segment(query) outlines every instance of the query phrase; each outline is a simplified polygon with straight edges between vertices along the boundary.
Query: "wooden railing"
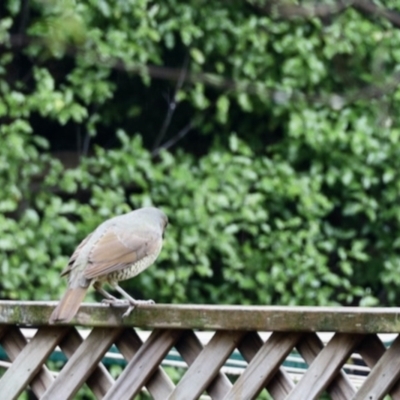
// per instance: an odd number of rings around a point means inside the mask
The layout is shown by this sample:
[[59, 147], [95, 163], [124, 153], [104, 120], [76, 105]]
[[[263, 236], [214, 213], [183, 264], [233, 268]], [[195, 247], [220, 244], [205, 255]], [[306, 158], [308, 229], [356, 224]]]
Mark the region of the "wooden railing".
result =
[[[312, 400], [325, 395], [332, 399], [355, 399], [370, 400], [383, 399], [388, 393], [394, 399], [400, 399], [400, 308], [389, 308], [262, 307], [187, 305], [153, 305], [138, 307], [128, 318], [121, 320], [124, 308], [113, 308], [100, 304], [84, 304], [73, 321], [65, 325], [48, 325], [47, 321], [55, 304], [40, 302], [20, 302], [0, 301], [0, 343], [9, 360], [0, 362], [0, 396], [2, 400], [16, 399], [28, 388], [40, 399], [73, 399], [85, 382], [97, 398], [122, 400], [134, 398], [144, 389], [156, 400], [176, 399], [187, 400], [205, 397], [216, 399], [255, 399], [265, 390], [272, 399]], [[173, 382], [162, 363], [173, 347], [188, 367]], [[122, 372], [114, 378], [104, 363], [104, 357], [114, 344], [126, 362]], [[293, 351], [297, 351], [308, 367], [302, 374], [295, 376], [285, 367], [285, 361]], [[243, 358], [243, 367], [239, 376], [232, 379], [224, 366], [235, 349]], [[52, 370], [45, 364], [56, 349], [60, 349], [68, 360], [60, 371]], [[385, 345], [378, 334], [391, 333], [390, 343]], [[139, 327], [151, 331], [150, 336], [143, 342]], [[204, 330], [213, 332], [206, 344], [200, 337]], [[352, 372], [343, 367], [350, 360], [357, 360]], [[333, 332], [326, 344], [321, 338], [320, 332]], [[362, 367], [364, 372], [356, 382], [350, 377]], [[31, 339], [26, 336], [26, 328], [38, 329]]]

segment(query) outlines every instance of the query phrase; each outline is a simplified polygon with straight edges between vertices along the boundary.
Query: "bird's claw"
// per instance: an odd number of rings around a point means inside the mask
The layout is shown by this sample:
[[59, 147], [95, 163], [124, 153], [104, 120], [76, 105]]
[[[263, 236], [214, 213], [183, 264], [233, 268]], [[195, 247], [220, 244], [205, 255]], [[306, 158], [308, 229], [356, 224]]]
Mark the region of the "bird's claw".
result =
[[128, 309], [126, 310], [122, 316], [122, 318], [125, 318], [129, 316], [134, 309], [135, 307], [135, 305], [131, 305], [133, 304], [129, 305]]
[[126, 310], [122, 316], [122, 318], [124, 318], [130, 315], [133, 310], [138, 306], [145, 305], [151, 305], [156, 303], [152, 300], [137, 300], [133, 299], [127, 300], [123, 300], [115, 298], [108, 298], [102, 300], [102, 303], [114, 307], [128, 306], [127, 310]]
[[117, 307], [120, 306], [124, 306], [128, 304], [129, 304], [129, 302], [125, 300], [121, 300], [116, 298], [112, 299], [103, 299], [102, 302], [103, 304], [107, 304], [111, 306]]
[[122, 318], [124, 318], [130, 315], [133, 310], [138, 306], [143, 305], [151, 305], [156, 303], [152, 300], [133, 300], [133, 299], [129, 301], [129, 306], [125, 313], [122, 316]]
[[155, 304], [154, 300], [148, 299], [150, 300], [135, 300], [135, 302], [130, 302], [130, 304], [134, 304], [135, 306], [142, 305], [151, 305]]

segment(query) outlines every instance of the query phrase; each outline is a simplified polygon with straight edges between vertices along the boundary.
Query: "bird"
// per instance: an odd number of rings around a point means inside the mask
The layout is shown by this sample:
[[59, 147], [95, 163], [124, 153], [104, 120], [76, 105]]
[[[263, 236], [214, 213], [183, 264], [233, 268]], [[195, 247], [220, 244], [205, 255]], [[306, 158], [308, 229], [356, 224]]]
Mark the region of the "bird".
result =
[[[69, 260], [67, 267], [61, 272], [61, 276], [68, 276], [68, 287], [65, 293], [50, 316], [49, 323], [68, 322], [75, 316], [91, 284], [101, 294], [106, 298], [102, 301], [112, 305], [128, 304], [128, 308], [122, 317], [126, 317], [138, 304], [154, 304], [154, 300], [135, 300], [118, 285], [119, 281], [128, 279], [137, 275], [154, 263], [161, 251], [164, 232], [168, 223], [168, 219], [164, 212], [154, 207], [145, 207], [108, 219], [102, 223], [78, 245]], [[110, 294], [102, 287], [104, 283], [108, 284], [123, 296], [125, 300], [118, 299]]]

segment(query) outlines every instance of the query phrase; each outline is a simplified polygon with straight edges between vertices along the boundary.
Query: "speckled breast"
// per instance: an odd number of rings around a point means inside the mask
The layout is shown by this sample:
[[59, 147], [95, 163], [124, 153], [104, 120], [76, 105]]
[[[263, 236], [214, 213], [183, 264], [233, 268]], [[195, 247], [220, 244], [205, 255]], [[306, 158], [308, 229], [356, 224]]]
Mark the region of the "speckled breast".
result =
[[137, 262], [128, 267], [111, 273], [107, 275], [107, 279], [112, 281], [117, 280], [115, 281], [120, 281], [129, 279], [137, 275], [150, 266], [157, 258], [159, 253], [146, 256]]

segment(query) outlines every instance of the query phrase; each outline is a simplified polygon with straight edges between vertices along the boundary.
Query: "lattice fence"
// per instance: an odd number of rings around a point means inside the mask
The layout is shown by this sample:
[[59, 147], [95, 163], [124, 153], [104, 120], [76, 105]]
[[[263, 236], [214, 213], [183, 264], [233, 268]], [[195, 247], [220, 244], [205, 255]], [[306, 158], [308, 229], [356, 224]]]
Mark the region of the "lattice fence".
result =
[[[46, 321], [53, 307], [40, 303], [0, 302], [0, 342], [10, 361], [0, 381], [0, 396], [1, 400], [16, 399], [28, 386], [39, 399], [72, 399], [85, 382], [99, 399], [132, 399], [145, 388], [153, 399], [198, 399], [204, 394], [213, 399], [256, 399], [265, 389], [273, 399], [311, 400], [319, 398], [325, 392], [333, 399], [381, 399], [388, 394], [394, 399], [400, 399], [400, 344], [398, 315], [400, 310], [390, 309], [247, 307], [169, 306], [158, 305], [140, 308], [121, 324], [120, 316], [124, 309], [111, 309], [101, 305], [82, 306], [75, 323], [91, 329], [85, 340], [72, 322], [67, 326], [49, 326]], [[188, 367], [178, 382], [173, 382], [161, 364], [173, 347]], [[113, 344], [128, 363], [115, 380], [101, 361]], [[309, 366], [300, 379], [295, 379], [282, 364], [293, 350], [297, 351]], [[367, 375], [356, 385], [342, 367], [356, 353], [367, 367]], [[223, 367], [234, 350], [238, 351], [246, 362], [241, 374], [235, 379], [225, 373]], [[46, 362], [57, 346], [69, 360], [56, 375], [47, 368]], [[397, 333], [389, 347], [384, 346], [377, 334], [384, 332]], [[198, 329], [214, 330], [211, 338], [204, 347], [198, 335]], [[31, 340], [27, 341], [20, 328], [28, 326], [36, 326], [38, 330]], [[152, 328], [150, 336], [143, 342], [133, 326]], [[325, 345], [315, 331], [331, 331], [336, 332]], [[262, 337], [265, 331], [272, 332], [265, 341]]]

